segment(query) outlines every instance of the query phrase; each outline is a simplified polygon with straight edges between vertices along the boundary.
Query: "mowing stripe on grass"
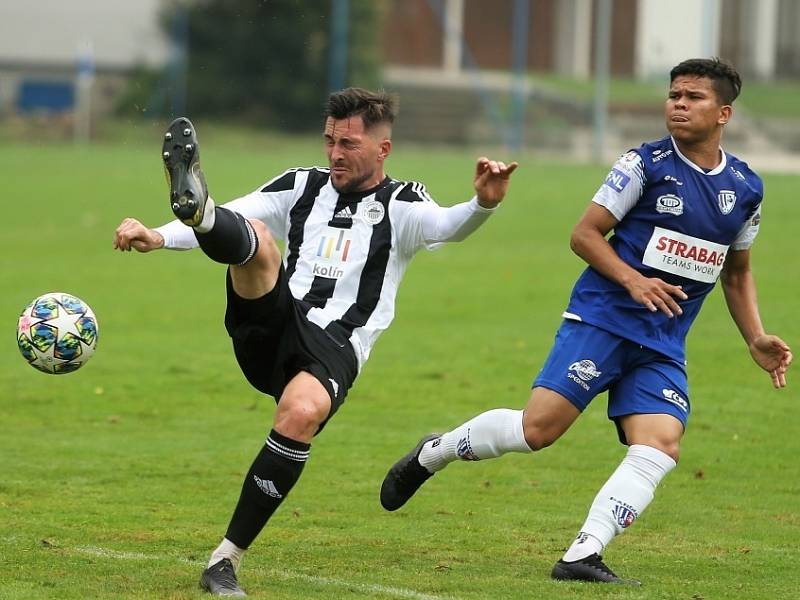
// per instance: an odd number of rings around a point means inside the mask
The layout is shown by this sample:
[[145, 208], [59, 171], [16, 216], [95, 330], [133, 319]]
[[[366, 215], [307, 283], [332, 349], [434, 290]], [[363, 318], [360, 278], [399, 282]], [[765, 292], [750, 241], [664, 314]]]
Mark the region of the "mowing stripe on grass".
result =
[[[366, 584], [281, 570], [268, 570], [270, 576], [288, 580], [300, 580], [322, 586], [342, 587], [366, 592], [379, 593], [396, 597], [417, 600], [449, 600], [449, 597], [426, 594], [407, 589], [390, 587], [377, 584]], [[110, 550], [102, 548], [89, 546], [75, 548], [73, 552], [105, 558], [124, 560], [164, 561], [169, 560], [200, 566], [202, 562], [174, 556], [146, 554], [142, 553]]]

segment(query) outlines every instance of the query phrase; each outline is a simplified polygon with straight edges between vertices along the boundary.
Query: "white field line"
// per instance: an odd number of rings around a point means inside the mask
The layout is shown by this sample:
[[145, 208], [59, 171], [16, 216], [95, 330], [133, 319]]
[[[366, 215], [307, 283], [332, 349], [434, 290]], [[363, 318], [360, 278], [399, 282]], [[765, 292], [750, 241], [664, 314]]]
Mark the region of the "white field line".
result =
[[[412, 590], [375, 584], [367, 584], [326, 577], [317, 576], [281, 570], [271, 570], [267, 572], [272, 577], [288, 580], [299, 580], [321, 586], [339, 587], [369, 593], [378, 593], [390, 596], [415, 600], [451, 600], [450, 597], [425, 594]], [[200, 566], [204, 563], [180, 557], [118, 551], [89, 546], [75, 548], [73, 552], [105, 558], [123, 560], [166, 561], [170, 560]]]

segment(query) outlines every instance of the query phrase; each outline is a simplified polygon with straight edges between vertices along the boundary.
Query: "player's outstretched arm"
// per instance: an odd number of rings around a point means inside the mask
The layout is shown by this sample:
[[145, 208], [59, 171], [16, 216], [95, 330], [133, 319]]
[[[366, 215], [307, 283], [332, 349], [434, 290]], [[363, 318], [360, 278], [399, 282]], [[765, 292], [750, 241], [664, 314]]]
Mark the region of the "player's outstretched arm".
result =
[[477, 160], [474, 185], [479, 205], [485, 208], [494, 208], [503, 200], [508, 188], [510, 176], [518, 166], [518, 162], [513, 162], [507, 165], [501, 161], [490, 160], [486, 157], [481, 157]]
[[777, 336], [765, 333], [762, 324], [757, 303], [756, 285], [750, 267], [749, 250], [733, 250], [728, 253], [721, 275], [721, 282], [729, 311], [747, 345], [753, 359], [760, 367], [769, 373], [774, 387], [781, 388], [786, 385], [786, 373], [793, 359], [789, 345]]
[[164, 239], [161, 234], [154, 230], [146, 227], [136, 219], [130, 218], [125, 218], [115, 231], [115, 236], [113, 244], [114, 248], [123, 251], [129, 251], [133, 249], [143, 253], [162, 248], [164, 245]]

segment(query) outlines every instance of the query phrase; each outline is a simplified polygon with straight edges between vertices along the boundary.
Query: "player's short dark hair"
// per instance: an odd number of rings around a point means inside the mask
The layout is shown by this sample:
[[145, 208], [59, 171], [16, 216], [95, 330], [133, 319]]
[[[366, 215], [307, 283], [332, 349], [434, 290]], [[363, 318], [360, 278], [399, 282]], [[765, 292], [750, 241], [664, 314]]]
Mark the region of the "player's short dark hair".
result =
[[670, 82], [674, 81], [678, 76], [689, 75], [709, 78], [719, 99], [723, 105], [732, 104], [741, 91], [742, 83], [740, 75], [731, 64], [714, 57], [710, 59], [697, 58], [685, 60], [673, 68], [670, 73]]
[[351, 87], [333, 93], [329, 96], [325, 112], [325, 118], [330, 117], [337, 120], [360, 115], [367, 130], [381, 122], [390, 125], [394, 122], [397, 112], [396, 101], [393, 96], [384, 91], [373, 92], [362, 88]]

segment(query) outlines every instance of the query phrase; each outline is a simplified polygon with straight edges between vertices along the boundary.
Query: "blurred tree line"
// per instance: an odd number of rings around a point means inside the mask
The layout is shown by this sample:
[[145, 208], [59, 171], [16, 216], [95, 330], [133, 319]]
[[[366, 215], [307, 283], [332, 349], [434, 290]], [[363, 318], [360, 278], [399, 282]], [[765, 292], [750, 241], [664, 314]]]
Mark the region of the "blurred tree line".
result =
[[[166, 76], [142, 72], [122, 102], [123, 106], [153, 106], [153, 97], [176, 96], [169, 86], [185, 86], [185, 110], [188, 115], [234, 119], [293, 131], [316, 130], [320, 125], [323, 106], [329, 92], [329, 68], [331, 49], [332, 0], [185, 0], [171, 5], [163, 15], [163, 27], [174, 43], [186, 48], [185, 85], [180, 74], [167, 71]], [[379, 84], [381, 53], [380, 41], [383, 3], [370, 0], [348, 0], [346, 85], [373, 87]]]

